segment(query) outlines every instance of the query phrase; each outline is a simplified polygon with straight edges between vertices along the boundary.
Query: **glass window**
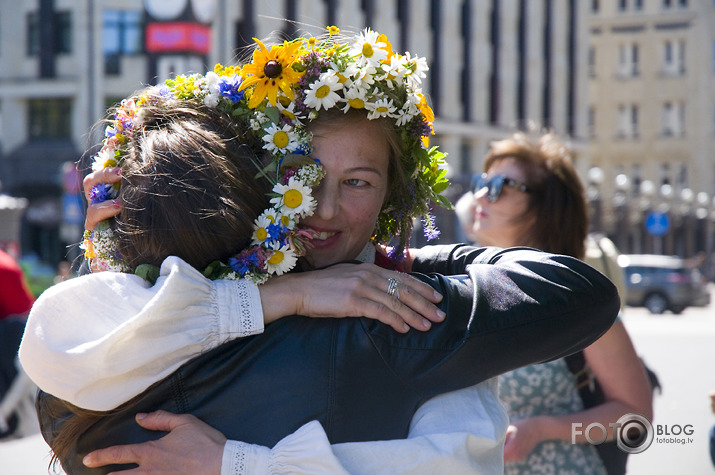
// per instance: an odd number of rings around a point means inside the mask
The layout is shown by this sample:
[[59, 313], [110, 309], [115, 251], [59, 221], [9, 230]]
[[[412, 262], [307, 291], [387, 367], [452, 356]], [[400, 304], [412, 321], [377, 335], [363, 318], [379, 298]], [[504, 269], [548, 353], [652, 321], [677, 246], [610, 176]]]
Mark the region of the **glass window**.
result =
[[625, 0], [619, 0], [618, 3], [618, 7], [619, 11], [625, 11], [627, 8], [627, 1]]
[[68, 54], [72, 52], [72, 39], [71, 16], [71, 12], [60, 12], [55, 14], [55, 36], [54, 40], [55, 48], [55, 52], [58, 53]]
[[634, 5], [634, 9], [637, 10], [642, 10], [643, 2], [642, 0], [635, 0]]
[[633, 76], [639, 76], [639, 45], [634, 43], [631, 50], [631, 72]]
[[[55, 25], [53, 43], [54, 49], [53, 53], [68, 54], [72, 52], [72, 39], [71, 16], [71, 12], [59, 12], [54, 15]], [[39, 23], [39, 14], [34, 12], [27, 15], [27, 56], [39, 55], [41, 41]]]
[[35, 99], [29, 101], [29, 133], [30, 139], [62, 139], [69, 138], [71, 133], [71, 106], [72, 104], [70, 99]]
[[630, 134], [632, 138], [637, 138], [639, 134], [639, 107], [636, 105], [632, 105], [631, 108]]
[[27, 39], [26, 52], [28, 56], [38, 55], [40, 50], [39, 18], [37, 13], [31, 13], [27, 15], [26, 23], [27, 21]]
[[590, 77], [596, 77], [596, 51], [594, 46], [589, 46], [588, 53], [588, 71]]
[[140, 11], [129, 11], [105, 10], [103, 13], [103, 49], [105, 61], [105, 70], [106, 74], [120, 74], [120, 57], [126, 55], [139, 54], [143, 52], [142, 17]]
[[594, 13], [598, 13], [599, 9], [599, 0], [592, 0], [591, 3], [591, 11]]

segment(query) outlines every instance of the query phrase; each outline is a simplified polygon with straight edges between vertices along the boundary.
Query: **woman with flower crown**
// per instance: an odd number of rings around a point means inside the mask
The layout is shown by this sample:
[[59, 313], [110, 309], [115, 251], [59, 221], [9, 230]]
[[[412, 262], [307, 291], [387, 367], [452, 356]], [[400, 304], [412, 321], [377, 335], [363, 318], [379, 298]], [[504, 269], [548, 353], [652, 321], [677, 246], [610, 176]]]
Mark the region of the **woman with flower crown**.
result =
[[[257, 134], [266, 144], [264, 148], [277, 156], [278, 160], [290, 162], [295, 159], [295, 154], [287, 155], [291, 152], [306, 152], [312, 143], [314, 157], [320, 159], [325, 172], [321, 182], [314, 191], [318, 200], [317, 206], [313, 209], [307, 204], [311, 198], [303, 186], [306, 181], [316, 185], [320, 178], [310, 178], [313, 174], [309, 172], [301, 174], [300, 169], [296, 172], [290, 171], [284, 173], [281, 179], [274, 189], [277, 195], [271, 201], [274, 205], [273, 209], [255, 220], [254, 230], [252, 240], [252, 246], [232, 258], [228, 265], [219, 263], [211, 263], [205, 274], [214, 277], [242, 276], [250, 278], [254, 282], [264, 282], [268, 273], [283, 274], [291, 265], [280, 264], [286, 262], [293, 263], [290, 253], [301, 253], [307, 250], [303, 246], [306, 238], [311, 238], [312, 248], [308, 248], [306, 259], [318, 268], [336, 262], [358, 258], [366, 260], [363, 254], [368, 255], [367, 260], [374, 259], [374, 248], [365, 245], [372, 232], [375, 240], [384, 241], [388, 236], [398, 234], [405, 236], [413, 216], [424, 213], [430, 200], [442, 201], [439, 193], [447, 186], [442, 174], [437, 172], [437, 166], [441, 157], [435, 149], [425, 149], [421, 140], [430, 130], [424, 126], [429, 123], [429, 111], [422, 106], [418, 106], [424, 100], [417, 94], [411, 94], [405, 84], [410, 85], [409, 79], [404, 79], [401, 88], [397, 86], [396, 91], [392, 91], [393, 86], [400, 70], [418, 71], [422, 70], [419, 66], [411, 67], [409, 61], [403, 64], [404, 57], [393, 58], [389, 56], [390, 50], [387, 46], [386, 41], [376, 41], [376, 37], [369, 41], [358, 41], [351, 47], [337, 43], [322, 50], [320, 44], [311, 43], [305, 40], [304, 51], [292, 44], [275, 51], [273, 47], [270, 51], [261, 44], [260, 54], [254, 55], [254, 64], [263, 64], [262, 68], [244, 68], [243, 73], [248, 76], [243, 83], [236, 79], [235, 74], [227, 73], [226, 69], [219, 68], [219, 73], [216, 77], [209, 75], [202, 77], [180, 78], [168, 84], [172, 97], [178, 99], [201, 100], [206, 106], [220, 108], [230, 107], [231, 117], [249, 117]], [[454, 281], [446, 278], [439, 278], [438, 282], [442, 285], [440, 291], [446, 293], [449, 298], [440, 307], [453, 310], [448, 321], [436, 326], [434, 333], [430, 338], [439, 342], [450, 330], [462, 328], [460, 339], [454, 342], [463, 341], [458, 346], [477, 348], [479, 344], [475, 343], [476, 336], [470, 336], [469, 330], [477, 327], [464, 326], [468, 321], [477, 326], [496, 318], [493, 322], [497, 326], [491, 328], [488, 333], [493, 332], [498, 329], [497, 333], [508, 335], [513, 338], [511, 342], [504, 338], [499, 338], [498, 352], [493, 345], [496, 341], [491, 344], [486, 341], [481, 342], [484, 347], [491, 347], [494, 352], [486, 353], [497, 361], [488, 365], [493, 367], [475, 369], [470, 381], [477, 382], [485, 377], [492, 376], [513, 365], [519, 365], [536, 360], [554, 357], [564, 351], [571, 351], [576, 349], [596, 337], [604, 328], [577, 329], [575, 320], [563, 318], [569, 311], [573, 311], [577, 305], [580, 311], [591, 313], [593, 307], [583, 307], [585, 301], [599, 303], [600, 318], [594, 320], [588, 325], [608, 324], [602, 317], [609, 314], [603, 306], [608, 307], [609, 303], [608, 295], [612, 290], [606, 282], [587, 268], [577, 263], [569, 261], [554, 266], [556, 261], [551, 262], [552, 256], [532, 255], [530, 251], [517, 251], [522, 261], [512, 252], [501, 253], [496, 250], [490, 251], [486, 250], [474, 251], [463, 249], [450, 249], [449, 251], [435, 252], [435, 250], [416, 256], [414, 262], [407, 261], [406, 265], [412, 264], [413, 268], [425, 271], [435, 268], [447, 272], [461, 270], [464, 264], [473, 260], [481, 262], [480, 270], [471, 271], [470, 275], [475, 284], [478, 283], [476, 294], [472, 297], [471, 294], [476, 291], [472, 288], [467, 299], [468, 306], [461, 305], [462, 312], [453, 312], [457, 308], [449, 306], [458, 300], [458, 292], [465, 292], [464, 281], [458, 279]], [[157, 302], [164, 298], [176, 299], [179, 293], [176, 286], [172, 287], [175, 283], [192, 279], [196, 282], [202, 277], [190, 274], [190, 270], [181, 268], [181, 264], [174, 260], [171, 265], [166, 262], [158, 262], [154, 259], [153, 265], [161, 264], [161, 270], [156, 286], [144, 290], [153, 289], [144, 296], [144, 301], [135, 302], [134, 310], [139, 319], [131, 319], [131, 325], [122, 324], [116, 325], [114, 335], [108, 334], [98, 338], [94, 341], [90, 340], [81, 345], [84, 349], [99, 346], [108, 339], [115, 343], [126, 340], [127, 333], [123, 333], [127, 326], [132, 327], [130, 332], [137, 336], [137, 328], [146, 330], [150, 325], [136, 327], [137, 322], [142, 322], [141, 318], [150, 314], [157, 315], [156, 310], [162, 308], [166, 311], [168, 307], [157, 307]], [[145, 348], [147, 355], [139, 354], [125, 365], [123, 360], [121, 366], [125, 369], [137, 362], [132, 371], [137, 369], [146, 371], [143, 381], [148, 380], [146, 374], [155, 376], [154, 382], [157, 378], [156, 368], [164, 365], [169, 373], [161, 373], [162, 376], [169, 374], [185, 361], [195, 355], [217, 345], [228, 338], [237, 324], [229, 319], [218, 324], [226, 327], [217, 332], [221, 337], [217, 339], [202, 335], [206, 341], [196, 341], [193, 349], [189, 349], [179, 356], [169, 355], [170, 351], [176, 351], [180, 345], [188, 346], [185, 340], [176, 344], [170, 341], [180, 335], [180, 329], [173, 335], [170, 328], [166, 328], [166, 334], [163, 343], [169, 343], [166, 351], [162, 353], [163, 345], [152, 345], [151, 351]], [[421, 396], [416, 401], [413, 395], [404, 394], [405, 398], [398, 398], [401, 402], [395, 406], [396, 399], [392, 404], [388, 404], [389, 397], [377, 403], [377, 407], [372, 407], [368, 413], [372, 417], [365, 417], [364, 425], [352, 423], [346, 426], [342, 424], [335, 426], [328, 424], [327, 430], [336, 441], [355, 440], [363, 440], [373, 438], [385, 438], [395, 434], [396, 424], [375, 416], [387, 406], [396, 421], [403, 419], [405, 409], [410, 415], [416, 407], [415, 403], [419, 400], [423, 400], [434, 388], [429, 389], [423, 388]], [[540, 307], [537, 314], [543, 317], [553, 311], [554, 301], [549, 305], [549, 295], [559, 300], [560, 315], [554, 315], [551, 324], [555, 324], [559, 320], [557, 327], [565, 325], [570, 325], [574, 331], [580, 334], [576, 341], [570, 340], [564, 336], [554, 335], [556, 328], [545, 322], [540, 323], [538, 328], [548, 334], [551, 338], [556, 340], [542, 346], [538, 344], [525, 345], [525, 340], [518, 345], [519, 339], [526, 336], [516, 328], [512, 328], [511, 325], [525, 329], [524, 325], [529, 326], [523, 318], [532, 318], [528, 311], [524, 311], [521, 316], [512, 315], [506, 327], [502, 324], [496, 324], [500, 320], [497, 316], [501, 311], [506, 312], [502, 317], [514, 312], [509, 305], [534, 306]], [[392, 294], [386, 305], [403, 313], [403, 304], [414, 301], [415, 295], [421, 292], [419, 286], [412, 283], [404, 274], [400, 274], [396, 277], [385, 277], [388, 271], [371, 271], [375, 277], [370, 281], [360, 285], [379, 289], [379, 295], [375, 301], [386, 295], [385, 288]], [[88, 256], [99, 261], [94, 264], [103, 267], [126, 269], [124, 259], [119, 259], [111, 245], [113, 237], [111, 231], [107, 230], [95, 229], [85, 245], [89, 252]], [[130, 130], [133, 117], [130, 111], [128, 119], [124, 121], [118, 120], [115, 129], [109, 133], [104, 153], [99, 160], [102, 166], [106, 164], [115, 165], [111, 161], [122, 154], [122, 133], [117, 134], [116, 130]], [[94, 388], [95, 392], [89, 395], [76, 394], [73, 402], [89, 407], [85, 402], [96, 403], [99, 397], [101, 404], [108, 404], [112, 396], [121, 398], [117, 402], [123, 402], [127, 398], [121, 399], [123, 395], [130, 394], [138, 387], [134, 384], [126, 384], [129, 378], [124, 374], [124, 383], [128, 388], [112, 387], [123, 391], [116, 391], [118, 395], [104, 394], [111, 385], [102, 387], [102, 381]], [[359, 108], [361, 102], [368, 111], [368, 115], [362, 112], [362, 120], [350, 119], [351, 130], [342, 125], [333, 123], [336, 119], [330, 116], [333, 112], [325, 114], [320, 109], [333, 109], [337, 104], [347, 110]], [[556, 281], [561, 280], [569, 281], [571, 288], [569, 292], [565, 292], [558, 286], [551, 286], [543, 283], [543, 277], [536, 279], [529, 277], [531, 271], [525, 273], [519, 270], [527, 262], [532, 266], [543, 267], [543, 271]], [[322, 291], [324, 295], [328, 293], [325, 289], [340, 288], [340, 282], [336, 280], [340, 275], [349, 271], [343, 266], [339, 269], [335, 268], [316, 272], [316, 275], [324, 275], [329, 277], [316, 281], [326, 285], [319, 287], [313, 293], [317, 295]], [[420, 348], [425, 348], [425, 342], [421, 340], [419, 335], [404, 335], [405, 339], [399, 340], [399, 344], [395, 347], [390, 342], [396, 337], [372, 328], [369, 332], [375, 332], [371, 338], [378, 336], [378, 340], [385, 339], [389, 344], [384, 348], [402, 348], [415, 344]], [[387, 140], [364, 140], [375, 133], [380, 134], [380, 128], [375, 125], [384, 122], [389, 118], [393, 118], [397, 126], [396, 141], [393, 134], [383, 135]], [[226, 421], [219, 421], [207, 417], [230, 435], [252, 432], [250, 426], [244, 418], [237, 422], [234, 418], [232, 428], [238, 431], [228, 431], [226, 427]], [[226, 291], [221, 292], [220, 280], [212, 283], [195, 286], [191, 290], [195, 293], [202, 292], [198, 288], [209, 294], [219, 294], [226, 295]], [[187, 312], [180, 305], [191, 305], [184, 303], [174, 305], [170, 318], [166, 320], [171, 322], [175, 318], [178, 323], [184, 325], [182, 318], [190, 318], [191, 310]], [[541, 304], [524, 300], [524, 296], [521, 292], [536, 284], [543, 299]], [[285, 69], [283, 63], [287, 61], [299, 62], [293, 57], [300, 57], [300, 62], [296, 65], [288, 64], [295, 73], [303, 72], [298, 82], [307, 76], [313, 78], [296, 87], [296, 74], [283, 73], [278, 69]], [[39, 329], [48, 330], [40, 326], [30, 326], [26, 340], [30, 346], [33, 338], [38, 345], [37, 338], [45, 338], [48, 333]], [[136, 407], [132, 406], [120, 417], [109, 417], [114, 423], [119, 424], [127, 431], [132, 431], [128, 428], [126, 415], [132, 411], [136, 412]], [[32, 357], [26, 344], [23, 359], [30, 366], [42, 366], [43, 361]], [[414, 308], [423, 314], [429, 313], [428, 299], [416, 300]], [[208, 306], [197, 305], [193, 310], [195, 320], [199, 317], [206, 319]], [[285, 284], [291, 276], [280, 276], [268, 281], [262, 288], [268, 290], [273, 282]], [[503, 441], [498, 434], [490, 449], [500, 459], [502, 454], [498, 452]], [[517, 298], [510, 304], [506, 304], [507, 309], [498, 310], [489, 308], [495, 305], [502, 306], [509, 301], [509, 296], [516, 297], [513, 293], [517, 288], [521, 297]], [[93, 190], [93, 195], [112, 194], [112, 186], [102, 186]], [[156, 275], [156, 270], [149, 265], [135, 270], [144, 275]], [[36, 312], [41, 312], [43, 308], [42, 304], [53, 298], [58, 299], [64, 289], [60, 289], [52, 295], [43, 300]], [[77, 354], [78, 346], [72, 346], [75, 342], [65, 341], [65, 352]], [[443, 370], [455, 361], [455, 356], [445, 357], [439, 365]], [[247, 439], [251, 441], [264, 442], [276, 436], [256, 436], [252, 434]], [[238, 445], [239, 450], [232, 453], [246, 457], [250, 452], [250, 447]], [[366, 380], [374, 384], [367, 384], [367, 388], [376, 387], [369, 392], [376, 394], [383, 392], [377, 389], [383, 385], [375, 385], [376, 380]], [[474, 297], [476, 300], [472, 312], [481, 309], [472, 319], [463, 320], [472, 313], [468, 311]], [[441, 392], [457, 388], [466, 384], [452, 385], [451, 383], [440, 387]], [[352, 409], [358, 412], [358, 407], [362, 405], [359, 397], [351, 402]], [[282, 421], [274, 420], [275, 426], [274, 433], [281, 433]], [[47, 396], [41, 399], [47, 407], [53, 408], [51, 398]], [[61, 380], [54, 388], [52, 392], [61, 394], [63, 390]], [[305, 128], [301, 126], [300, 120], [311, 121], [313, 127]], [[487, 410], [485, 416], [499, 419], [500, 410], [492, 414]], [[104, 302], [110, 307], [121, 302], [122, 298]], [[361, 360], [365, 365], [362, 369], [370, 374], [368, 360]], [[346, 334], [361, 333], [360, 327], [354, 327]], [[397, 246], [399, 256], [405, 243], [404, 238]], [[282, 103], [278, 98], [296, 99], [289, 104]], [[129, 269], [136, 267], [136, 263], [144, 261], [133, 258]], [[278, 331], [275, 325], [265, 328], [268, 333]], [[436, 362], [423, 361], [423, 370]], [[500, 304], [488, 297], [499, 294]], [[439, 405], [448, 413], [446, 402], [443, 399]], [[146, 367], [154, 358], [162, 358], [152, 366]], [[340, 348], [337, 354], [343, 354], [342, 351], [350, 349], [350, 345]], [[98, 170], [98, 174], [106, 178], [108, 171]], [[582, 280], [589, 283], [585, 287], [579, 286], [577, 282]], [[396, 467], [388, 468], [383, 466], [383, 470], [394, 473]], [[290, 213], [282, 214], [288, 208], [294, 211], [292, 221]], [[489, 426], [493, 428], [498, 427], [501, 423], [493, 421]], [[395, 145], [392, 151], [388, 145], [391, 137]], [[459, 420], [459, 413], [452, 415], [452, 422]], [[108, 407], [101, 407], [95, 406], [94, 409], [108, 409], [114, 407], [110, 403]], [[146, 434], [138, 438], [133, 438], [128, 440], [146, 440]], [[301, 220], [302, 228], [297, 228], [294, 221]], [[317, 111], [322, 122], [316, 120], [312, 121]], [[425, 412], [421, 420], [429, 419], [429, 412]], [[246, 96], [239, 98], [242, 89], [246, 89]], [[339, 218], [347, 216], [347, 222], [342, 224]], [[264, 422], [270, 426], [270, 418], [267, 414]], [[352, 213], [347, 204], [360, 211]], [[284, 319], [281, 325], [293, 325], [283, 322], [287, 321], [294, 322], [294, 320]], [[386, 67], [381, 69], [384, 73], [379, 73], [376, 65]], [[380, 420], [382, 424], [368, 423], [376, 419]], [[122, 214], [126, 212], [127, 204], [123, 203]], [[349, 451], [352, 447], [344, 446], [340, 450]], [[377, 64], [371, 63], [369, 59], [376, 57]], [[455, 430], [459, 428], [455, 424], [447, 429]], [[109, 443], [118, 443], [121, 439], [109, 440]], [[392, 369], [398, 373], [402, 373], [403, 369], [397, 368]], [[402, 73], [404, 78], [409, 78], [411, 73]], [[340, 91], [337, 99], [330, 95]], [[351, 138], [356, 141], [351, 144], [345, 144]], [[535, 328], [530, 328], [529, 336], [533, 335]], [[410, 362], [404, 361], [400, 363], [410, 367]], [[450, 379], [456, 377], [453, 373], [448, 371]], [[251, 343], [240, 342], [236, 345], [250, 345]], [[361, 39], [369, 39], [369, 31]], [[364, 458], [363, 465], [356, 467], [366, 469]], [[481, 469], [491, 470], [495, 467], [486, 468], [482, 465]], [[597, 299], [593, 299], [591, 292], [595, 292]], [[443, 287], [446, 282], [450, 282], [450, 287]], [[170, 358], [175, 358], [170, 364], [166, 364]], [[468, 441], [468, 436], [462, 435], [462, 439]], [[394, 92], [394, 97], [390, 99], [390, 91]], [[354, 116], [355, 112], [350, 112], [347, 117]], [[383, 156], [382, 160], [369, 160]], [[265, 302], [261, 290], [261, 303]], [[360, 394], [357, 386], [354, 390], [356, 394]], [[201, 408], [196, 407], [196, 412], [200, 414]], [[202, 356], [193, 361], [203, 361]], [[270, 334], [264, 338], [276, 338]], [[156, 393], [156, 390], [150, 390], [148, 394]], [[481, 407], [487, 407], [489, 403], [483, 403]], [[250, 427], [234, 427], [238, 424]], [[387, 67], [388, 61], [395, 66]], [[411, 455], [415, 456], [414, 444]], [[282, 227], [276, 228], [276, 223], [280, 223]], [[202, 300], [200, 295], [194, 303]], [[307, 303], [314, 304], [317, 300], [312, 300]], [[430, 427], [435, 428], [435, 424], [433, 420]], [[224, 347], [212, 351], [223, 351]], [[416, 108], [417, 112], [413, 112], [412, 105]], [[268, 77], [260, 77], [263, 72]], [[343, 155], [347, 156], [344, 160], [340, 161]], [[349, 355], [351, 351], [346, 351], [344, 355]], [[290, 431], [282, 431], [283, 436]], [[190, 276], [182, 275], [181, 270]], [[572, 297], [564, 294], [574, 293]], [[148, 335], [139, 333], [143, 338]], [[345, 83], [349, 83], [350, 87], [345, 87]], [[204, 300], [210, 300], [209, 297], [203, 297]], [[288, 216], [284, 223], [283, 216]], [[78, 447], [77, 451], [86, 450]], [[467, 368], [463, 366], [462, 374]], [[383, 354], [382, 358], [390, 358]], [[488, 325], [481, 330], [487, 330]], [[461, 354], [455, 350], [455, 355]], [[417, 421], [416, 428], [421, 423]], [[195, 262], [194, 266], [201, 267]], [[336, 84], [343, 84], [342, 88]], [[303, 304], [307, 300], [303, 297]], [[252, 429], [257, 430], [255, 424]], [[372, 436], [365, 436], [368, 432]], [[312, 132], [312, 141], [309, 139]], [[288, 166], [289, 171], [294, 169]], [[287, 302], [278, 302], [282, 305]], [[104, 428], [111, 427], [105, 424]], [[576, 281], [572, 280], [578, 275]], [[309, 295], [311, 289], [307, 288]], [[119, 337], [114, 340], [112, 336]], [[537, 281], [542, 283], [537, 286]], [[273, 302], [268, 302], [269, 307]], [[155, 327], [157, 322], [152, 322]], [[572, 298], [579, 294], [578, 298]], [[415, 65], [421, 64], [416, 61]], [[130, 105], [129, 111], [133, 110]], [[527, 287], [521, 288], [522, 284]], [[495, 311], [494, 315], [488, 316]], [[453, 354], [451, 349], [448, 353]], [[260, 61], [255, 60], [257, 56]], [[227, 101], [231, 101], [230, 106]], [[229, 459], [231, 454], [229, 449]], [[367, 250], [364, 254], [363, 249]], [[324, 424], [328, 421], [323, 420]]]

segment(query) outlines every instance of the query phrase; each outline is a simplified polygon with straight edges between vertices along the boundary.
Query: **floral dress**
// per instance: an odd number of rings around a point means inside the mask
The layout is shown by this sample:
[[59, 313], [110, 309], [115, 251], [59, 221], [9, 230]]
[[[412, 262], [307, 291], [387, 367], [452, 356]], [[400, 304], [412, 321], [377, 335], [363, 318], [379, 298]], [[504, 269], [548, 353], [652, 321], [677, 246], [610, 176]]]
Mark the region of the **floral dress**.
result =
[[[563, 358], [546, 363], [528, 366], [510, 372], [500, 376], [500, 397], [506, 408], [512, 422], [538, 415], [560, 415], [583, 411], [583, 405], [572, 375]], [[523, 462], [513, 462], [505, 463], [505, 473], [509, 475], [540, 474], [567, 475], [606, 475], [606, 471], [595, 447], [587, 444], [572, 444], [568, 441], [556, 440], [548, 440], [539, 443]]]

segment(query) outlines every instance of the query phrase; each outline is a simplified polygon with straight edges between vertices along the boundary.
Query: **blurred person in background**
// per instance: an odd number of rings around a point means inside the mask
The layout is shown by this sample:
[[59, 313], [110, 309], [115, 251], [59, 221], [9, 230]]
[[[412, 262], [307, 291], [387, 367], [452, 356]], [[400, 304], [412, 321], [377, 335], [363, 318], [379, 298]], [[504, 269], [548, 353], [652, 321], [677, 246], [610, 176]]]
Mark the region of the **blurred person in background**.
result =
[[39, 428], [34, 408], [34, 401], [36, 388], [23, 371], [17, 358], [17, 353], [25, 326], [26, 317], [34, 302], [34, 298], [28, 287], [23, 271], [16, 261], [8, 254], [0, 248], [0, 442], [37, 433]]
[[30, 291], [21, 268], [18, 264], [11, 256], [0, 248], [0, 320], [12, 316], [19, 316], [27, 314], [32, 306], [34, 298]]
[[[500, 376], [500, 397], [509, 412], [510, 424], [504, 451], [506, 474], [563, 473], [598, 474], [609, 473], [595, 446], [589, 445], [583, 435], [576, 438], [577, 444], [572, 444], [572, 423], [580, 423], [585, 427], [592, 423], [600, 423], [606, 427], [628, 413], [637, 413], [652, 419], [652, 392], [646, 373], [620, 317], [605, 335], [583, 351], [586, 367], [600, 384], [604, 394], [602, 403], [585, 409], [574, 374], [565, 358], [518, 369]], [[480, 245], [506, 247], [525, 246], [585, 259], [588, 224], [587, 206], [583, 186], [572, 164], [571, 151], [551, 132], [534, 139], [521, 132], [504, 140], [493, 142], [485, 160], [484, 173], [472, 180], [472, 190], [457, 202], [456, 212], [465, 233]], [[603, 270], [603, 265], [598, 265], [599, 255], [588, 262]], [[608, 441], [616, 436], [609, 430]]]

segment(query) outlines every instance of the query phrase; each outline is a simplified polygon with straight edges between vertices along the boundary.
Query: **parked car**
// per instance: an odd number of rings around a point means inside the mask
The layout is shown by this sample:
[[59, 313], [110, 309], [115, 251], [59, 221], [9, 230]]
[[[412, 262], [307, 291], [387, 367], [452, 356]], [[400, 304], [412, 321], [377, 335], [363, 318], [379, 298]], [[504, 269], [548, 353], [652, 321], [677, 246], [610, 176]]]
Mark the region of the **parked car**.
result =
[[706, 286], [706, 281], [697, 268], [688, 266], [686, 260], [675, 256], [636, 254], [628, 255], [624, 254], [619, 256], [618, 263], [625, 271], [626, 297], [627, 306], [646, 307], [652, 314], [661, 314], [668, 309], [675, 314], [680, 314], [687, 306], [707, 306], [710, 302], [710, 295]]

